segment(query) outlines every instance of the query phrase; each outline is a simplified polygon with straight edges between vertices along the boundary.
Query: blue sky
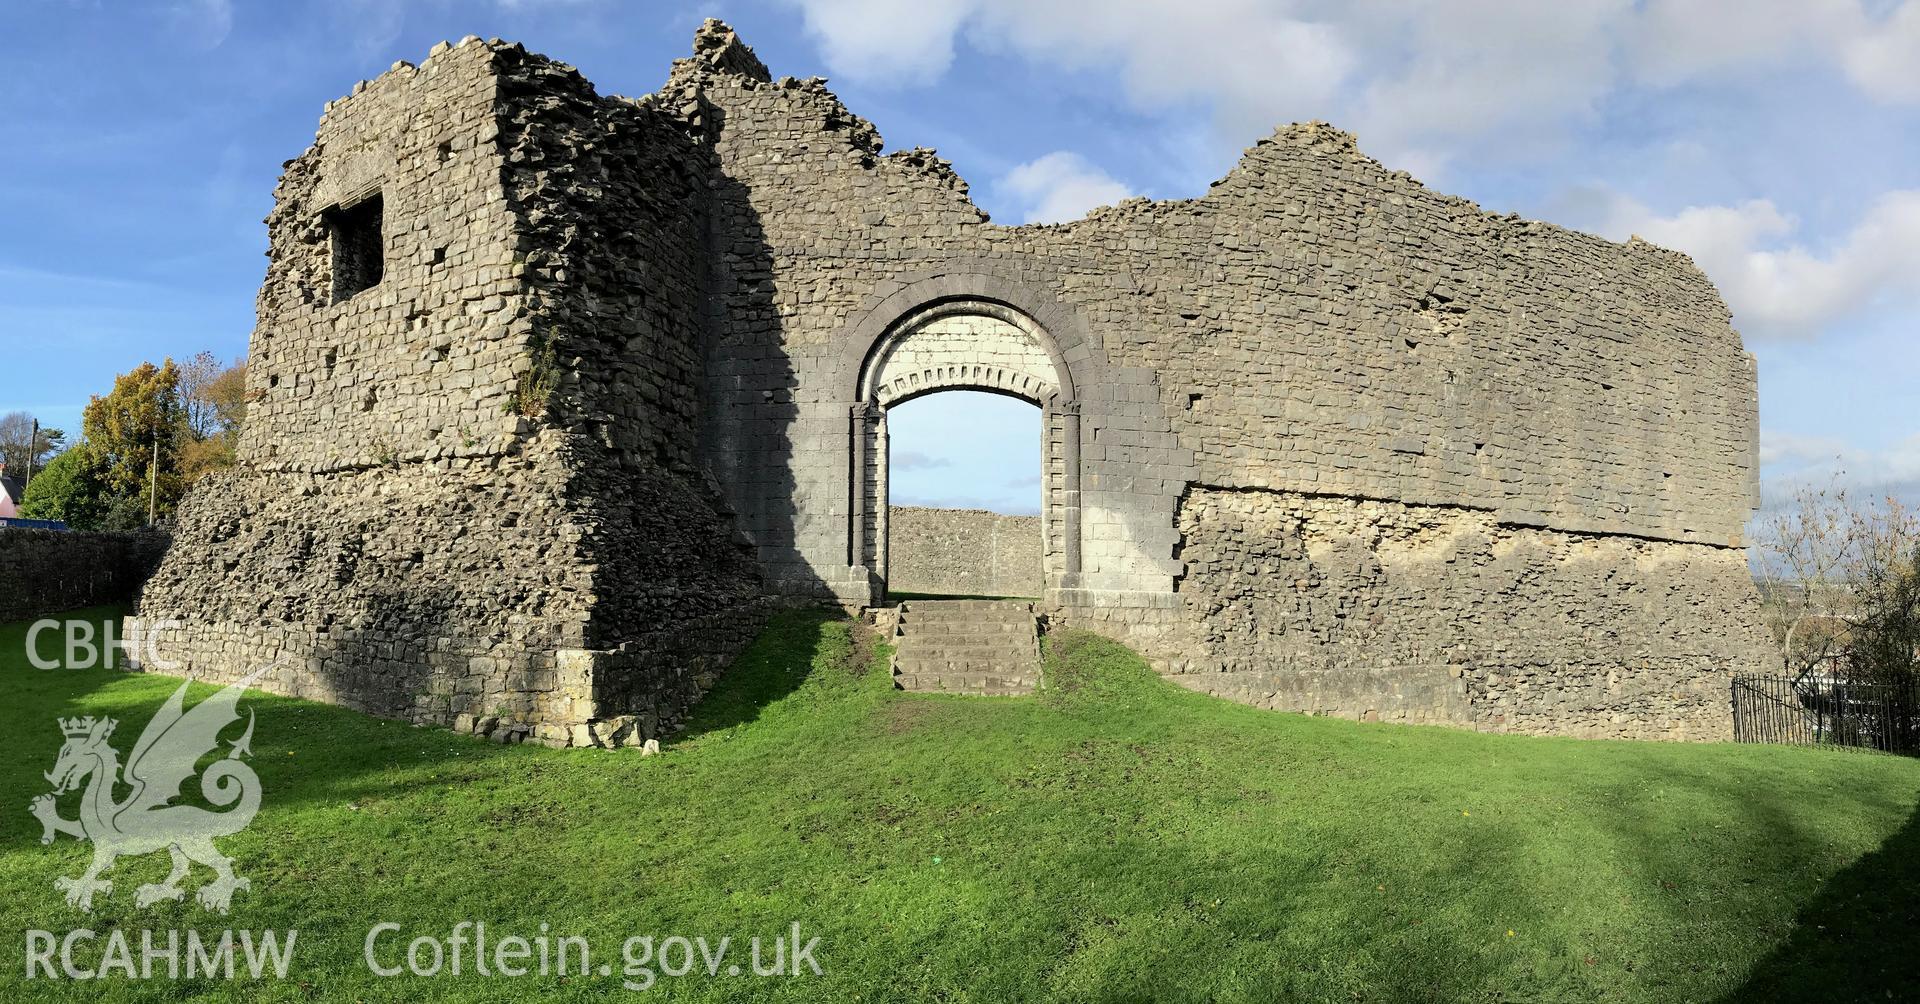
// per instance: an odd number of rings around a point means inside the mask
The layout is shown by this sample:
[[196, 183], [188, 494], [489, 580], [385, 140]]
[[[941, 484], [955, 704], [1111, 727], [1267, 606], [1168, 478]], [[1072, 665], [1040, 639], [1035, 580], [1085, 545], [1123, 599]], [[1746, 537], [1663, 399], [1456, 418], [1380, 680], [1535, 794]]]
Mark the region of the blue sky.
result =
[[922, 396], [889, 409], [887, 422], [890, 445], [889, 490], [892, 504], [987, 509], [1006, 513], [1037, 514], [1040, 506], [1041, 413], [1038, 407], [1014, 398], [982, 392], [952, 391]]
[[[208, 349], [226, 358], [243, 355], [266, 243], [262, 223], [281, 162], [306, 148], [323, 104], [400, 59], [419, 61], [435, 42], [471, 34], [511, 38], [576, 65], [606, 93], [652, 91], [704, 16], [725, 17], [779, 75], [825, 75], [854, 111], [875, 121], [890, 147], [935, 146], [971, 182], [976, 200], [1002, 222], [1068, 219], [1125, 196], [1194, 197], [1277, 123], [1317, 118], [1353, 130], [1367, 153], [1495, 212], [1515, 212], [1623, 239], [1633, 232], [1693, 254], [1723, 290], [1760, 369], [1764, 475], [1771, 490], [1844, 472], [1857, 489], [1920, 494], [1920, 0], [1471, 0], [1410, 4], [1379, 0], [1110, 0], [1100, 4], [999, 0], [769, 0], [680, 5], [589, 0], [39, 1], [0, 7], [0, 128], [11, 140], [0, 173], [0, 412], [24, 408], [75, 432], [84, 401], [140, 361]], [[1025, 469], [1008, 466], [1031, 433], [1011, 403], [932, 397], [895, 423], [896, 445], [927, 459], [896, 491], [917, 501], [1031, 509]]]

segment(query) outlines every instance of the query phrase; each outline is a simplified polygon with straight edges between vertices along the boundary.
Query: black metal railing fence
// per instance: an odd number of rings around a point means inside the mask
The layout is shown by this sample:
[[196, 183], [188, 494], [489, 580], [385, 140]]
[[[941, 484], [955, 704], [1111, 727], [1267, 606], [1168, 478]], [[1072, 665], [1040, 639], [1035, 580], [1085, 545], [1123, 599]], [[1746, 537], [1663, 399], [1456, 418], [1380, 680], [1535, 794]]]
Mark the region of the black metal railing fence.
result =
[[1735, 675], [1732, 684], [1734, 739], [1740, 742], [1850, 746], [1900, 753], [1920, 753], [1920, 681], [1901, 684], [1855, 683], [1828, 676], [1778, 677]]

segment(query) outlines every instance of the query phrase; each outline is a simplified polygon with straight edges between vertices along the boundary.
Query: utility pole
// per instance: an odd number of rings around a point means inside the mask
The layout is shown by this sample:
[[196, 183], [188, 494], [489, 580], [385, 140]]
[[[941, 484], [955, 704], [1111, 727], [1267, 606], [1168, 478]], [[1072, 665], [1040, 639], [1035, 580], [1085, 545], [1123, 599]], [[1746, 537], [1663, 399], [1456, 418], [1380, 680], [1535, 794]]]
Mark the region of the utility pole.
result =
[[35, 461], [37, 454], [39, 425], [36, 417], [32, 422], [32, 430], [29, 437], [27, 463], [27, 472], [25, 481], [23, 485], [23, 494], [30, 485], [35, 471]]
[[157, 426], [154, 431], [153, 450], [153, 459], [150, 468], [150, 492], [149, 527], [155, 524], [157, 516], [157, 474], [159, 459], [159, 432]]

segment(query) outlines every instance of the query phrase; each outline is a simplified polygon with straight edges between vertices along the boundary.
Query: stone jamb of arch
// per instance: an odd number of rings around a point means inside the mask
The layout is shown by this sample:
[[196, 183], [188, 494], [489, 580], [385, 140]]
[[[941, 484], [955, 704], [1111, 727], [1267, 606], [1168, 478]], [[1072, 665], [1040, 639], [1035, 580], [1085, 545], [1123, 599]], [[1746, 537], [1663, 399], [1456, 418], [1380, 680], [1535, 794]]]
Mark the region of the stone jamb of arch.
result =
[[[849, 520], [847, 529], [849, 566], [868, 568], [877, 601], [883, 594], [886, 558], [884, 420], [886, 408], [941, 390], [969, 389], [1009, 395], [1037, 405], [1043, 410], [1043, 535], [1047, 541], [1046, 576], [1048, 590], [1077, 587], [1081, 569], [1080, 459], [1081, 447], [1081, 395], [1087, 386], [1097, 386], [1104, 362], [1077, 313], [1036, 287], [1000, 271], [965, 266], [920, 273], [878, 288], [838, 340], [841, 346], [836, 383], [850, 394]], [[1051, 362], [1053, 381], [1037, 389], [1020, 383], [1038, 375], [995, 371], [991, 365], [963, 363], [912, 372], [918, 381], [892, 395], [876, 384], [873, 363], [896, 338], [944, 316], [983, 315], [1014, 325], [1040, 345]]]

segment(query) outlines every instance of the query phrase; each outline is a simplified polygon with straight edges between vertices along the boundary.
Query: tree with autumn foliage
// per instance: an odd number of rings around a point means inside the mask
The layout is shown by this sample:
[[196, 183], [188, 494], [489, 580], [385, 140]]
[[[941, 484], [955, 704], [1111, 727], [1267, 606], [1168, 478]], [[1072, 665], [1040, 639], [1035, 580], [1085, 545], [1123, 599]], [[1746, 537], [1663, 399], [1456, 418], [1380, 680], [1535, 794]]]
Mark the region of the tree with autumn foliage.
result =
[[232, 466], [236, 461], [239, 432], [246, 410], [245, 361], [224, 367], [210, 352], [202, 351], [180, 367], [178, 388], [184, 426], [180, 444], [180, 474], [189, 485], [209, 473]]
[[179, 469], [179, 447], [185, 421], [178, 391], [179, 369], [170, 358], [158, 367], [148, 362], [117, 378], [109, 395], [93, 397], [83, 413], [84, 442], [80, 448], [90, 451], [103, 493], [114, 499], [136, 498], [145, 504], [152, 495], [153, 509], [162, 517], [170, 514], [183, 493], [185, 484]]
[[169, 517], [190, 484], [209, 473], [233, 465], [246, 405], [244, 361], [225, 367], [209, 352], [201, 352], [181, 366], [170, 359], [157, 366], [148, 362], [117, 377], [110, 394], [93, 397], [83, 413], [83, 441], [56, 457], [28, 488], [21, 512], [35, 518], [63, 520], [76, 529], [126, 530], [146, 525], [150, 511], [160, 520]]

